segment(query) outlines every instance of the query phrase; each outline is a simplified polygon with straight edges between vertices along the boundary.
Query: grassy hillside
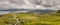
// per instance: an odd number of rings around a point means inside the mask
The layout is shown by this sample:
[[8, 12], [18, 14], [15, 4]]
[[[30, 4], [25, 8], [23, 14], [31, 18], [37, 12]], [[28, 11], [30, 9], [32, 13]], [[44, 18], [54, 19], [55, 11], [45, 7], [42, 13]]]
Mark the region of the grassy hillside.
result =
[[54, 14], [46, 14], [42, 15], [38, 14], [26, 13], [20, 13], [14, 14], [10, 13], [8, 14], [7, 14], [0, 16], [0, 25], [14, 25], [16, 23], [16, 19], [14, 19], [13, 15], [16, 15], [16, 17], [19, 21], [19, 24], [16, 25], [60, 25], [60, 16], [58, 15], [56, 14], [58, 13]]

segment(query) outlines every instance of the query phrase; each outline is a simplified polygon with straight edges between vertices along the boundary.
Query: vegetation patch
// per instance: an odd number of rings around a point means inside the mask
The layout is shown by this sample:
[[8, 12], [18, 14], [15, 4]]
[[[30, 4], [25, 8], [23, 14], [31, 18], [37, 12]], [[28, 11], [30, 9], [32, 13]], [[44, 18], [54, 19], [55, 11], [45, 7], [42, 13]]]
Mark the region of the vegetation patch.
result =
[[18, 18], [19, 23], [16, 25], [60, 25], [60, 16], [58, 16], [56, 12], [56, 14], [42, 14], [44, 15], [38, 14], [26, 13], [13, 13], [15, 14], [10, 13], [8, 14], [2, 15], [0, 18], [0, 25], [13, 25], [17, 22], [16, 19], [15, 20], [13, 16], [16, 15], [17, 20]]

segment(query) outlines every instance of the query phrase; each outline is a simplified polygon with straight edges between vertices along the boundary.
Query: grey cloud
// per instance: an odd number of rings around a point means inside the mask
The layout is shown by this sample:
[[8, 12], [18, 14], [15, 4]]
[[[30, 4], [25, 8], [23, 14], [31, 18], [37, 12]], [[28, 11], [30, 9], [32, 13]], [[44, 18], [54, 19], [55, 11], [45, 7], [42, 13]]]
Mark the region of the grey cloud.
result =
[[[12, 8], [17, 7], [15, 8], [27, 5], [29, 6], [33, 6], [38, 5], [46, 7], [57, 7], [57, 5], [60, 5], [60, 0], [24, 0], [26, 1], [22, 0], [0, 0], [0, 8]], [[3, 2], [7, 2], [9, 3], [1, 4], [1, 3]]]

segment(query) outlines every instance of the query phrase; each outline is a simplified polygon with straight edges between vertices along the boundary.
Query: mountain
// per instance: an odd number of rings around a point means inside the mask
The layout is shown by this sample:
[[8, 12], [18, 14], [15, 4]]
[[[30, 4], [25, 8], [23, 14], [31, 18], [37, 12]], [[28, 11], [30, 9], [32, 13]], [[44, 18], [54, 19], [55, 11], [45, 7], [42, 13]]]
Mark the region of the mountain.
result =
[[55, 10], [44, 10], [32, 9], [7, 9], [5, 10], [0, 10], [0, 14], [5, 14], [14, 12], [15, 13], [23, 13], [27, 12], [32, 13], [36, 13], [41, 14], [39, 13], [43, 14], [55, 12]]
[[40, 14], [44, 14], [48, 13], [49, 14], [55, 12], [55, 10], [36, 10], [34, 11], [29, 11], [29, 13]]

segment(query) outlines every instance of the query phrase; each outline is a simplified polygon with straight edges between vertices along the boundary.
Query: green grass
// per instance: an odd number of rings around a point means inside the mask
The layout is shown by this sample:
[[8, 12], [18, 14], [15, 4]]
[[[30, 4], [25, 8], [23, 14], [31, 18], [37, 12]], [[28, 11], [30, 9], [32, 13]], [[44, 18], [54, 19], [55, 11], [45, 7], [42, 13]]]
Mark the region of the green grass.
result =
[[[20, 24], [25, 25], [60, 25], [60, 16], [59, 16], [56, 14], [46, 14], [42, 15], [38, 14], [26, 13], [18, 13], [16, 14], [17, 18], [21, 21], [23, 21], [25, 22]], [[16, 20], [14, 19], [12, 14], [10, 13], [8, 14], [2, 15], [0, 18], [0, 25], [12, 25], [16, 23]]]

